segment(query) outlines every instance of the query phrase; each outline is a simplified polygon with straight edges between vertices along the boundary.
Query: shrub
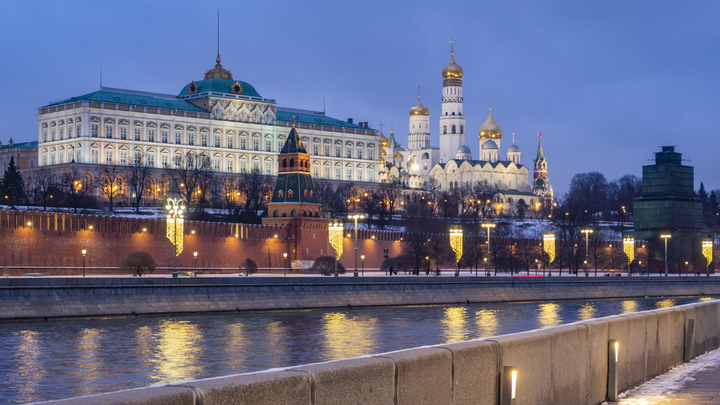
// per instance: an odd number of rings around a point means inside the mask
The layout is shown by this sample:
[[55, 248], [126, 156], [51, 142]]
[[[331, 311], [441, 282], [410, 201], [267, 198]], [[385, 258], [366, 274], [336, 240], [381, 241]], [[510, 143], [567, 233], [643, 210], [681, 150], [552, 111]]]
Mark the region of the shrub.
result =
[[[335, 258], [332, 256], [322, 256], [317, 258], [311, 267], [310, 271], [315, 273], [319, 273], [323, 275], [333, 275], [335, 272]], [[337, 264], [338, 274], [343, 274], [347, 271], [342, 264], [339, 261]]]
[[240, 275], [244, 272], [246, 276], [257, 273], [258, 268], [256, 264], [252, 259], [248, 258], [246, 258], [244, 262], [240, 265]]
[[156, 267], [156, 263], [153, 257], [149, 253], [142, 251], [133, 253], [119, 261], [119, 268], [129, 272], [135, 276], [142, 277], [146, 273], [151, 273], [155, 271]]

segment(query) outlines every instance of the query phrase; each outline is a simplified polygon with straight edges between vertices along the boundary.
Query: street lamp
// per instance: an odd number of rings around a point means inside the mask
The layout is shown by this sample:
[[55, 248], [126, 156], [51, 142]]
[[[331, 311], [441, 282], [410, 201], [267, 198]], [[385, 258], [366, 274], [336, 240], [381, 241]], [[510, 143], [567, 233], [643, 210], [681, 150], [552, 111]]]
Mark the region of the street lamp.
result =
[[[482, 227], [487, 229], [487, 250], [486, 271], [486, 275], [490, 276], [489, 275], [489, 271], [490, 259], [489, 261], [490, 253], [490, 233], [491, 229], [496, 227], [496, 223], [485, 222], [487, 223], [482, 223], [481, 226]], [[497, 275], [497, 269], [496, 267], [495, 276]]]
[[337, 261], [343, 252], [343, 232], [344, 230], [342, 222], [338, 221], [334, 222], [329, 225], [329, 237], [331, 245], [335, 250], [335, 271], [334, 276], [337, 277], [339, 276], [337, 268]]
[[83, 277], [85, 277], [85, 259], [87, 251], [86, 248], [83, 248], [81, 251], [83, 258]]
[[585, 276], [589, 278], [588, 267], [589, 254], [588, 249], [588, 240], [589, 234], [593, 232], [593, 230], [591, 229], [582, 229], [581, 232], [585, 234], [586, 238], [586, 249], [585, 270]]
[[668, 274], [668, 264], [667, 245], [667, 239], [672, 237], [672, 235], [668, 234], [661, 234], [660, 237], [664, 239], [665, 253], [665, 275], [667, 278]]
[[[174, 263], [173, 278], [178, 278], [177, 267], [177, 256], [183, 251], [183, 230], [184, 220], [183, 218], [185, 207], [183, 199], [177, 199], [169, 198], [165, 207], [168, 212], [167, 219], [166, 237], [172, 241], [174, 248]], [[178, 234], [180, 238], [178, 241]]]
[[196, 251], [193, 252], [194, 260], [194, 277], [198, 276], [197, 275], [197, 260], [198, 252]]
[[463, 233], [462, 228], [458, 227], [452, 227], [449, 231], [450, 244], [456, 256], [456, 269], [455, 276], [458, 277], [459, 275], [459, 261], [462, 255], [463, 251]]
[[285, 252], [283, 253], [284, 261], [284, 276], [286, 276], [287, 262], [287, 252]]
[[362, 269], [362, 276], [364, 276], [364, 260], [365, 256], [364, 254], [359, 257], [361, 257]]
[[354, 220], [355, 228], [354, 238], [355, 258], [355, 264], [354, 277], [358, 277], [357, 260], [358, 257], [357, 252], [357, 220], [359, 219], [363, 219], [366, 217], [362, 214], [353, 214], [348, 216], [348, 219], [352, 219]]
[[[388, 252], [389, 254], [389, 249], [383, 249], [384, 255], [384, 257], [383, 255], [385, 261], [387, 261], [389, 257]], [[386, 276], [388, 271], [386, 268]]]

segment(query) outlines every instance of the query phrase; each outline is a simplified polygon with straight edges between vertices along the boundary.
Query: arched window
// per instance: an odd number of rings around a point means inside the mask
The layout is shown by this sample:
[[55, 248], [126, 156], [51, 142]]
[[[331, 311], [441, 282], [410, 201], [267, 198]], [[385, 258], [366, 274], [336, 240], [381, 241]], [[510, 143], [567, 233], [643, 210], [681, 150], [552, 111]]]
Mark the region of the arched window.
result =
[[290, 160], [290, 166], [291, 168], [294, 167], [294, 160], [292, 157]]
[[460, 125], [460, 134], [463, 134], [464, 132], [464, 125]]
[[282, 190], [279, 190], [278, 192], [278, 196], [281, 200], [282, 199], [284, 194]]
[[447, 134], [447, 125], [444, 125], [443, 128], [443, 134]]
[[426, 151], [424, 154], [423, 152], [422, 159], [425, 160], [429, 159], [429, 155]]
[[273, 217], [278, 217], [278, 211], [276, 208], [273, 212]]
[[287, 160], [285, 159], [284, 158], [282, 164], [284, 168], [287, 167]]
[[295, 217], [296, 215], [296, 210], [294, 209], [293, 208], [290, 214], [291, 217]]
[[293, 196], [293, 192], [292, 190], [288, 190], [288, 198], [292, 198]]
[[455, 134], [456, 132], [456, 126], [454, 123], [452, 126], [451, 132], [452, 130], [452, 134]]

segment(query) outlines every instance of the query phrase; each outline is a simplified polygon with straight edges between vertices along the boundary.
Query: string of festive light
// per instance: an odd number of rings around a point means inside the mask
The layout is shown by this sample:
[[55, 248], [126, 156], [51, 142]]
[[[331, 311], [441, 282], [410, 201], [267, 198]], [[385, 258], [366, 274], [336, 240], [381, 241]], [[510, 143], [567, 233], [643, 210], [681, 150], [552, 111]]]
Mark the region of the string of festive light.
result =
[[706, 259], [708, 265], [712, 262], [713, 258], [713, 245], [712, 241], [708, 240], [706, 240], [702, 242], [702, 253], [703, 255]]
[[544, 251], [548, 256], [550, 264], [554, 261], [556, 255], [555, 250], [555, 235], [551, 233], [547, 233], [543, 235], [543, 245]]
[[183, 216], [185, 208], [183, 200], [170, 198], [167, 202], [166, 208], [168, 211], [166, 236], [176, 247], [176, 256], [180, 254], [183, 250], [183, 239], [184, 220]]
[[463, 232], [461, 228], [451, 228], [449, 232], [450, 244], [456, 256], [456, 262], [458, 262], [462, 256], [463, 252]]
[[624, 253], [625, 253], [627, 257], [628, 263], [629, 264], [634, 260], [635, 256], [635, 242], [633, 237], [627, 237], [623, 239], [623, 245]]
[[329, 227], [329, 234], [330, 242], [331, 246], [335, 249], [336, 255], [336, 259], [340, 258], [343, 252], [343, 238], [344, 228], [342, 222], [333, 222]]

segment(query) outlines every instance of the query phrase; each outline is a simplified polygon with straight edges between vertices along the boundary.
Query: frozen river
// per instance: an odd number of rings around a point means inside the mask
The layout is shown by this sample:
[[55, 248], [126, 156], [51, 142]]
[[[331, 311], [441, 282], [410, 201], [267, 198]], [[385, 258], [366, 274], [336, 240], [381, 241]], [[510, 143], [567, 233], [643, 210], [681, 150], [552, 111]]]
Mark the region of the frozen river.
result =
[[453, 342], [554, 326], [575, 321], [703, 301], [711, 298], [688, 297], [665, 299], [633, 299], [419, 306], [262, 312], [240, 314], [80, 320], [37, 323], [0, 324], [0, 404], [24, 403], [146, 386], [151, 384], [173, 382], [360, 356], [425, 345]]

